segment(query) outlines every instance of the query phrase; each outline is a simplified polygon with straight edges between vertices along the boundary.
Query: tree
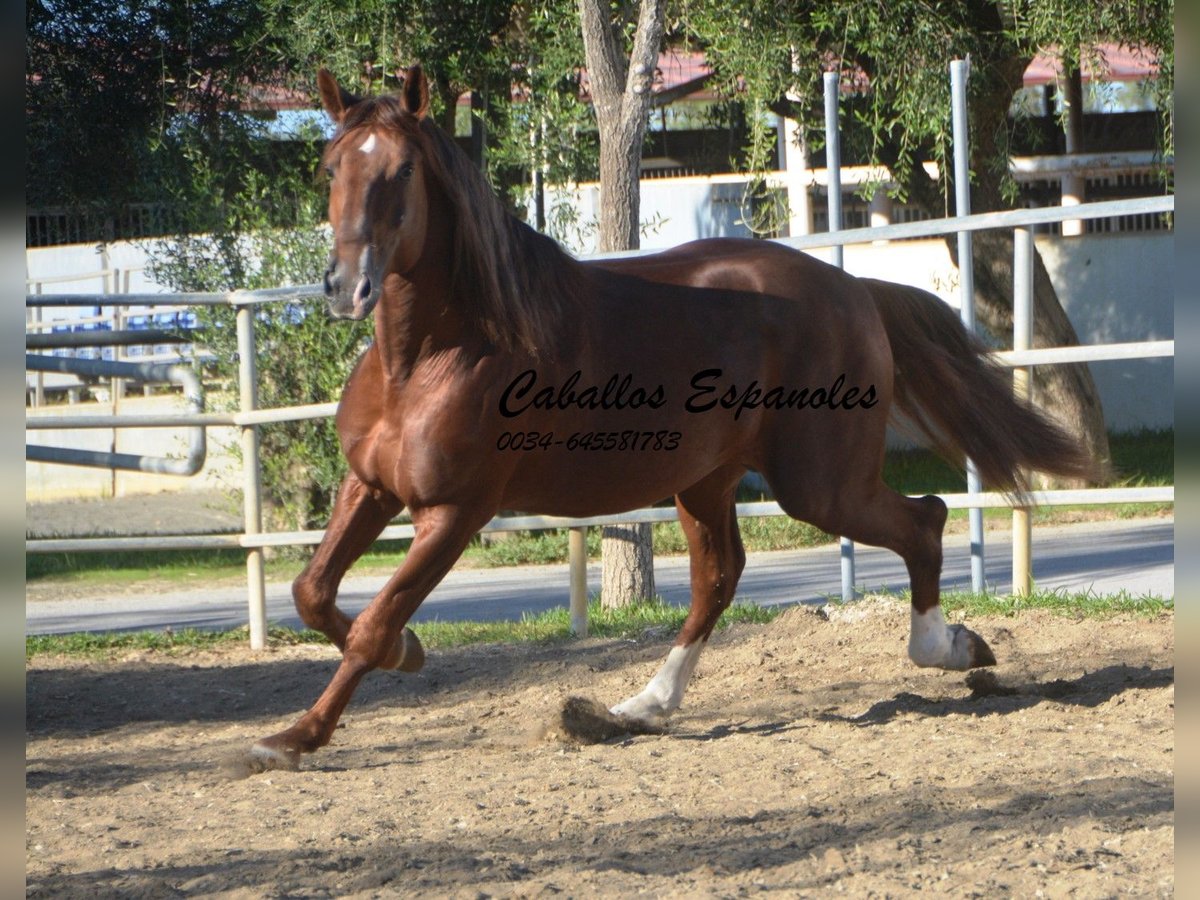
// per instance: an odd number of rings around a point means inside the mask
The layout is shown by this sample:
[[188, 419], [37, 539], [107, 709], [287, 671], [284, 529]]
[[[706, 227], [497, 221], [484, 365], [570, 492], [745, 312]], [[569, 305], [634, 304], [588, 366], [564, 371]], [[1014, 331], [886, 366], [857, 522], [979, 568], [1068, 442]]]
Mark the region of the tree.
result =
[[664, 28], [664, 0], [641, 0], [635, 9], [632, 3], [619, 8], [619, 14], [614, 18], [611, 4], [603, 0], [578, 0], [590, 91], [600, 136], [600, 207], [599, 250], [603, 252], [636, 249], [639, 245], [640, 158], [645, 129], [652, 98], [652, 86]]
[[[580, 18], [591, 95], [600, 134], [600, 202], [599, 247], [600, 252], [637, 249], [640, 239], [640, 168], [641, 150], [652, 97], [653, 80], [664, 29], [664, 0], [644, 0], [618, 7], [615, 18], [609, 0], [579, 0]], [[649, 524], [606, 526], [603, 530], [601, 602], [608, 607], [625, 605], [654, 596], [652, 534]]]
[[228, 124], [227, 113], [240, 108], [247, 84], [267, 85], [276, 80], [270, 53], [261, 52], [267, 45], [260, 6], [239, 0], [209, 0], [199, 3], [178, 4], [141, 0], [102, 5], [87, 0], [37, 0], [26, 5], [26, 112], [27, 204], [94, 209], [109, 215], [118, 212], [123, 204], [159, 198], [165, 181], [175, 177], [189, 164], [173, 151], [179, 142], [176, 127], [183, 122], [194, 132], [217, 136]]
[[[870, 88], [850, 100], [850, 119], [865, 144], [859, 149], [873, 161], [890, 166], [899, 192], [938, 217], [952, 211], [948, 60], [969, 55], [972, 63], [969, 90], [973, 184], [972, 209], [977, 212], [1006, 208], [1016, 196], [1008, 165], [1013, 126], [1008, 111], [1027, 67], [1040, 47], [1057, 46], [1068, 71], [1107, 40], [1145, 47], [1158, 58], [1161, 96], [1168, 99], [1173, 82], [1173, 1], [1039, 0], [963, 3], [946, 0], [899, 0], [886, 4], [864, 4], [843, 0], [816, 4], [802, 0], [744, 0], [688, 5], [679, 27], [699, 41], [727, 87], [737, 79], [745, 97], [801, 122], [813, 146], [820, 131], [820, 69], [834, 66], [850, 84], [866, 77]], [[1086, 365], [1036, 367], [1034, 388], [1039, 402], [1085, 442], [1096, 457], [1108, 458], [1108, 444], [1099, 399]], [[1001, 343], [1011, 335], [1011, 234], [988, 232], [975, 235], [976, 301], [979, 320]], [[1071, 345], [1079, 342], [1039, 257], [1035, 261], [1035, 346]], [[920, 165], [924, 158], [938, 161], [942, 179], [933, 182]], [[1165, 104], [1164, 133], [1167, 144], [1172, 133], [1169, 98]]]

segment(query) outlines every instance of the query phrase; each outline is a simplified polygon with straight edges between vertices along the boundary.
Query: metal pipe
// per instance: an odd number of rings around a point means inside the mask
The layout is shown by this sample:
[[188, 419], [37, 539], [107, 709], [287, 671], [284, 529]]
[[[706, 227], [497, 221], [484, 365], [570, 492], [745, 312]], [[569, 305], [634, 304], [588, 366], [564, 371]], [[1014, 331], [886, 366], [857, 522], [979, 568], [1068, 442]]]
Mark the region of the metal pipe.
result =
[[[840, 72], [823, 72], [826, 145], [826, 170], [828, 174], [827, 203], [829, 220], [828, 231], [833, 232], [842, 230], [843, 221], [841, 187], [841, 165], [838, 111], [840, 96]], [[831, 261], [833, 265], [843, 269], [843, 254], [841, 245], [835, 245]]]
[[[970, 185], [969, 124], [967, 114], [967, 92], [969, 73], [969, 60], [953, 60], [950, 65], [952, 101], [952, 120], [956, 214], [960, 216], [970, 215]], [[964, 327], [971, 333], [975, 332], [972, 237], [968, 231], [958, 231], [958, 262], [961, 304], [960, 312]], [[972, 509], [969, 515], [972, 591], [981, 594], [984, 589], [984, 538], [982, 510]], [[982, 488], [978, 470], [973, 461], [968, 459], [965, 466], [968, 493], [979, 493]]]
[[[827, 200], [829, 232], [841, 231], [843, 225], [839, 118], [840, 86], [840, 72], [824, 72], [823, 77], [826, 142], [826, 169], [828, 176]], [[843, 535], [839, 539], [841, 583], [841, 595], [844, 602], [854, 600], [855, 566], [854, 543]], [[833, 247], [831, 263], [839, 268], [844, 268], [843, 246], [839, 244]]]
[[154, 293], [85, 295], [81, 294], [51, 295], [27, 295], [27, 306], [35, 305], [61, 307], [82, 306], [247, 306], [284, 300], [296, 300], [323, 296], [323, 285], [311, 284], [249, 291], [241, 290], [226, 292], [190, 292], [166, 294]]
[[1134, 359], [1174, 357], [1174, 340], [1159, 340], [1157, 341], [1129, 342], [1104, 345], [1090, 345], [1005, 351], [996, 351], [990, 355], [1001, 366], [1024, 366], [1053, 363], [1057, 364]]
[[[1032, 342], [1033, 257], [1034, 251], [1033, 232], [1026, 228], [1014, 229], [1014, 259], [1013, 266], [1014, 288], [1013, 347], [1017, 352], [1028, 349]], [[1012, 514], [1012, 591], [1015, 596], [1026, 596], [1032, 591], [1032, 530], [1031, 513], [1029, 507], [1014, 507]], [[1026, 367], [1014, 367], [1013, 372], [1014, 396], [1018, 403], [1028, 404], [1031, 394], [1031, 370]]]
[[83, 415], [79, 416], [53, 415], [26, 417], [26, 429], [137, 427], [183, 427], [195, 425], [218, 426], [246, 426], [331, 417], [337, 413], [338, 403], [330, 403], [268, 409], [245, 412], [182, 414], [132, 414], [116, 416]]
[[[874, 228], [862, 228], [770, 239], [778, 243], [804, 250], [888, 240], [941, 236], [950, 231], [979, 231], [1056, 223], [1068, 216], [1073, 219], [1096, 219], [1122, 216], [1171, 213], [1175, 210], [1175, 195], [1160, 196], [1085, 203], [1073, 208], [1067, 213], [1055, 207], [1008, 210], [897, 224]], [[26, 307], [108, 307], [122, 305], [160, 306], [202, 306], [245, 305], [320, 296], [323, 289], [317, 285], [266, 291], [247, 291], [228, 294], [132, 294], [115, 296], [100, 294], [27, 294]], [[625, 258], [661, 252], [658, 248], [588, 255], [587, 259]]]
[[[159, 457], [134, 454], [32, 445], [26, 445], [26, 459], [33, 461], [184, 476], [194, 475], [202, 468], [206, 458], [206, 433], [204, 427], [193, 424], [187, 430], [188, 448], [186, 457]], [[183, 389], [185, 402], [193, 416], [203, 413], [203, 389], [195, 372], [188, 366], [72, 359], [32, 354], [26, 354], [27, 371], [51, 371], [99, 378], [116, 377], [143, 382], [168, 382], [180, 385]], [[98, 427], [113, 427], [114, 416], [108, 416], [106, 424]]]
[[[938, 236], [952, 229], [965, 232], [1062, 221], [1064, 212], [1050, 208], [969, 215], [945, 219], [776, 239], [780, 243], [802, 250], [894, 239]], [[258, 532], [228, 536], [186, 536], [27, 540], [26, 552], [83, 552], [108, 549], [226, 547], [256, 548], [320, 542], [323, 531], [261, 533], [261, 505]], [[153, 306], [204, 305], [232, 305], [244, 308], [252, 304], [319, 295], [318, 286], [223, 294], [123, 295], [119, 299], [106, 295], [27, 295], [26, 307], [106, 307], [132, 304]], [[1050, 354], [1063, 353], [1073, 362], [1085, 359], [1119, 359], [1173, 355], [1173, 341], [1155, 341], [1098, 347], [1078, 347], [993, 354], [1002, 366], [1051, 362]], [[163, 420], [157, 424], [235, 424], [246, 428], [261, 421], [281, 421], [330, 415], [337, 404], [317, 404], [303, 407], [224, 414], [198, 414], [181, 423], [168, 416], [140, 417], [110, 417], [102, 426], [111, 428], [117, 418], [124, 424], [148, 424], [149, 419]], [[1143, 502], [1174, 503], [1174, 487], [1128, 488], [1033, 492], [1030, 499], [1037, 505], [1097, 504]], [[524, 517], [492, 520], [483, 531], [569, 527], [644, 521], [672, 521], [676, 516], [674, 509], [651, 509], [620, 515], [573, 519], [554, 517]], [[1174, 212], [1174, 196], [1084, 203], [1070, 211], [1071, 218], [1087, 219]], [[949, 508], [1012, 507], [1011, 499], [999, 493], [941, 495]], [[774, 503], [738, 504], [738, 516], [780, 516], [786, 514]], [[413, 537], [412, 525], [395, 525], [383, 530], [382, 539]], [[594, 257], [643, 255], [656, 250], [617, 254], [598, 254]], [[250, 576], [252, 608], [255, 578]], [[259, 566], [260, 592], [265, 592]], [[29, 420], [28, 427], [42, 427]], [[53, 416], [39, 421], [54, 422]]]
[[[261, 478], [257, 426], [245, 424], [241, 431], [243, 486], [244, 531], [247, 538], [257, 537], [262, 531]], [[239, 362], [239, 409], [245, 413], [257, 409], [257, 382], [255, 342], [254, 309], [243, 305], [237, 309], [236, 321]], [[248, 609], [251, 650], [263, 650], [266, 645], [266, 601], [264, 555], [261, 547], [248, 546], [247, 553]]]
[[109, 346], [128, 346], [148, 344], [182, 343], [190, 343], [198, 338], [198, 332], [191, 335], [183, 335], [176, 331], [157, 329], [147, 329], [136, 331], [127, 330], [72, 332], [56, 332], [36, 334], [26, 334], [25, 343], [27, 350]]
[[572, 527], [569, 532], [569, 614], [571, 631], [578, 637], [586, 637], [588, 632], [588, 606], [586, 572], [587, 560], [587, 527]]

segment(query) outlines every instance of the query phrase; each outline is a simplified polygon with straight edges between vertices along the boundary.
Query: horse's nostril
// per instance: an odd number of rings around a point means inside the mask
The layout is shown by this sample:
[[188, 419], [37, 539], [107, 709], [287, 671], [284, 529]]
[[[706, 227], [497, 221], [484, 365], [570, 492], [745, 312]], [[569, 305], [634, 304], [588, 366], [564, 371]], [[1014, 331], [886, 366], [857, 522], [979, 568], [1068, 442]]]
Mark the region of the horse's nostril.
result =
[[333, 270], [331, 267], [325, 271], [323, 278], [324, 291], [327, 296], [333, 294], [334, 290], [331, 277]]

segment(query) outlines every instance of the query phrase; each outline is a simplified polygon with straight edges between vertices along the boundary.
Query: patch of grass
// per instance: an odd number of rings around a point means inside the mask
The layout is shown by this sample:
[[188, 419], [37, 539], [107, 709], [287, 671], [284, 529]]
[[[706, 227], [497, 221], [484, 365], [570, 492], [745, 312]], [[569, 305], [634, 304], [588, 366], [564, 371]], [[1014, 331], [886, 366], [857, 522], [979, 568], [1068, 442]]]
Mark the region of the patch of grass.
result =
[[[519, 621], [499, 622], [433, 622], [417, 624], [413, 628], [426, 646], [432, 649], [463, 646], [478, 643], [543, 643], [565, 641], [572, 637], [568, 609], [557, 608], [540, 613], [523, 616]], [[687, 608], [670, 605], [659, 599], [612, 610], [603, 609], [597, 599], [588, 604], [588, 634], [592, 637], [627, 639], [639, 638], [649, 633], [666, 637], [673, 636], [682, 625], [687, 613]], [[752, 604], [734, 604], [725, 613], [718, 624], [718, 629], [741, 623], [764, 623], [774, 620], [780, 609], [763, 607]]]
[[1118, 434], [1110, 434], [1110, 452], [1114, 469], [1121, 486], [1159, 486], [1173, 484], [1175, 464], [1174, 456], [1175, 438], [1173, 429], [1160, 430], [1147, 430]]
[[[962, 612], [968, 616], [1016, 616], [1027, 610], [1046, 610], [1059, 615], [1080, 618], [1103, 618], [1126, 614], [1152, 617], [1174, 610], [1174, 599], [1148, 595], [1135, 595], [1123, 590], [1115, 594], [1099, 594], [1091, 590], [1082, 592], [1065, 589], [1041, 590], [1035, 588], [1029, 595], [1021, 597], [1001, 594], [962, 592], [942, 592], [940, 600], [943, 609], [948, 613]], [[907, 603], [911, 601], [911, 590], [895, 593], [878, 593], [873, 596], [890, 596]], [[831, 597], [830, 602], [836, 605], [844, 605], [840, 597]]]
[[967, 592], [942, 595], [942, 605], [950, 612], [962, 610], [969, 616], [995, 615], [1014, 616], [1025, 610], [1034, 609], [1047, 610], [1059, 615], [1089, 618], [1102, 618], [1125, 614], [1152, 617], [1174, 609], [1174, 599], [1145, 595], [1134, 595], [1124, 590], [1116, 594], [1101, 595], [1092, 591], [1072, 592], [1065, 589], [1051, 590], [1035, 590], [1028, 596], [977, 594]]
[[[99, 657], [134, 651], [152, 651], [169, 655], [179, 655], [190, 651], [208, 649], [247, 643], [249, 639], [248, 627], [242, 627], [222, 631], [190, 628], [178, 630], [89, 633], [85, 632], [59, 635], [38, 635], [26, 637], [26, 659], [41, 654]], [[268, 631], [268, 644], [274, 646], [308, 643], [327, 643], [325, 636], [317, 631], [271, 626]]]
[[[248, 628], [242, 627], [221, 632], [195, 629], [109, 633], [27, 636], [26, 659], [41, 655], [104, 657], [139, 650], [159, 652], [170, 655], [249, 642]], [[424, 645], [431, 650], [491, 643], [547, 643], [572, 639], [568, 610], [562, 607], [535, 614], [525, 615], [518, 621], [478, 622], [433, 621], [412, 625]], [[688, 609], [670, 605], [659, 598], [612, 611], [603, 608], [597, 598], [588, 605], [588, 636], [610, 638], [640, 638], [648, 633], [672, 636], [682, 625]], [[780, 613], [780, 608], [737, 603], [728, 608], [718, 623], [718, 630], [740, 623], [768, 623]], [[299, 630], [273, 625], [268, 630], [268, 646], [330, 643], [322, 633], [309, 629]]]

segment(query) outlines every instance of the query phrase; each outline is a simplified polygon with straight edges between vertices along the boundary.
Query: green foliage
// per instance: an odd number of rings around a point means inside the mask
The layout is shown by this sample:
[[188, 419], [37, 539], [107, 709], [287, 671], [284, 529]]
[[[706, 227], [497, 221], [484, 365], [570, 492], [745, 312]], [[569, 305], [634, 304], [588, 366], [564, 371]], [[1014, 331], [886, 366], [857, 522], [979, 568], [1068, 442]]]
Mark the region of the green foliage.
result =
[[598, 165], [598, 137], [589, 109], [581, 101], [581, 66], [584, 55], [581, 35], [577, 27], [563, 27], [578, 15], [574, 0], [533, 0], [522, 5], [513, 29], [506, 38], [513, 85], [521, 100], [513, 108], [503, 132], [499, 134], [487, 160], [492, 171], [508, 166], [541, 173], [546, 184], [562, 184], [595, 178]]
[[[185, 234], [151, 245], [150, 273], [157, 281], [180, 291], [216, 291], [318, 284], [327, 259], [330, 239], [324, 220], [324, 192], [314, 177], [320, 144], [303, 143], [292, 167], [279, 167], [268, 176], [253, 164], [260, 148], [253, 132], [228, 128], [222, 139], [220, 168], [204, 153], [207, 145], [200, 133], [182, 134], [178, 151], [190, 160], [190, 178], [175, 183], [177, 198], [189, 211]], [[321, 297], [287, 304], [275, 303], [255, 307], [259, 407], [288, 406], [335, 401], [371, 334], [371, 324], [335, 323], [328, 317]], [[319, 527], [326, 521], [334, 493], [346, 470], [333, 422], [327, 419], [276, 424], [260, 427], [260, 451], [264, 490], [272, 527], [292, 529]], [[235, 310], [213, 306], [198, 312], [208, 349], [215, 355], [215, 377], [229, 385], [237, 385], [238, 366]]]
[[[816, 4], [791, 0], [743, 0], [733, 3], [688, 0], [679, 6], [673, 31], [687, 36], [704, 51], [717, 74], [714, 84], [728, 97], [740, 99], [750, 110], [761, 104], [797, 119], [809, 150], [819, 151], [824, 133], [821, 70], [837, 68], [844, 84], [858, 88], [844, 103], [843, 141], [847, 158], [862, 158], [891, 167], [900, 197], [917, 189], [920, 203], [932, 199], [919, 164], [927, 158], [942, 164], [941, 197], [949, 194], [950, 94], [946, 66], [951, 59], [971, 56], [970, 101], [975, 177], [988, 186], [988, 198], [999, 198], [1008, 186], [1009, 103], [1026, 65], [1040, 48], [1059, 47], [1068, 65], [1096, 55], [1096, 46], [1107, 41], [1142, 46], [1161, 68], [1156, 90], [1164, 121], [1164, 151], [1173, 151], [1172, 105], [1174, 58], [1173, 0], [1145, 3], [1132, 0], [1021, 0], [1009, 3], [960, 3], [949, 0], [900, 0], [875, 4], [845, 0]], [[765, 153], [769, 139], [759, 130], [750, 137]], [[753, 172], [763, 152], [750, 152], [747, 170]]]

